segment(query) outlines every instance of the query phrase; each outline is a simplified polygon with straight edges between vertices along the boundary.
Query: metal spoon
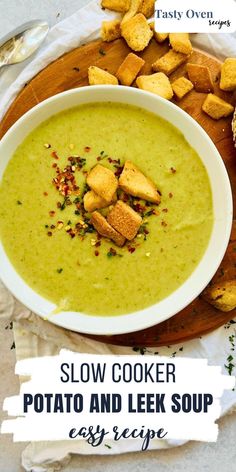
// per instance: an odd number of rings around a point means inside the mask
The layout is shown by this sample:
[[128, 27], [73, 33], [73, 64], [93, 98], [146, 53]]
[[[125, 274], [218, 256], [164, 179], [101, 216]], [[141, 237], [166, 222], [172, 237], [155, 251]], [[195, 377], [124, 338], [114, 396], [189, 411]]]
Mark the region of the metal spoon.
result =
[[46, 22], [39, 20], [33, 20], [35, 21], [28, 22], [22, 25], [3, 38], [0, 42], [0, 68], [6, 65], [10, 65], [19, 63], [25, 60], [31, 56], [39, 47], [42, 43], [46, 36], [49, 30], [49, 26]]

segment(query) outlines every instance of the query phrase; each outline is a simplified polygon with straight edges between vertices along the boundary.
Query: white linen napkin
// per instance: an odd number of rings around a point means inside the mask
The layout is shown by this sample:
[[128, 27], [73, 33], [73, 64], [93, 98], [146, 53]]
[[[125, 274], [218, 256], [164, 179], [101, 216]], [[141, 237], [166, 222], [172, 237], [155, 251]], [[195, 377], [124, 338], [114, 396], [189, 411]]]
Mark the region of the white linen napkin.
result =
[[[0, 118], [3, 116], [12, 101], [24, 84], [51, 62], [64, 53], [82, 44], [98, 37], [101, 23], [104, 19], [118, 17], [115, 13], [101, 10], [99, 1], [92, 2], [52, 28], [44, 45], [30, 62], [7, 68], [2, 73], [0, 77]], [[14, 320], [14, 333], [16, 345], [16, 358], [21, 359], [31, 357], [57, 354], [62, 347], [75, 351], [99, 354], [129, 354], [140, 355], [131, 348], [115, 346], [93, 341], [78, 334], [57, 327], [35, 315], [17, 301], [0, 282], [0, 316], [10, 320]], [[59, 441], [31, 443], [23, 453], [22, 464], [26, 471], [37, 472], [51, 472], [59, 470], [69, 462], [71, 454], [116, 454], [131, 451], [140, 450], [140, 442], [136, 440], [128, 440], [116, 443], [109, 442], [111, 449], [101, 446], [94, 449], [84, 441]], [[198, 339], [170, 347], [154, 348], [148, 348], [147, 353], [151, 355], [158, 351], [160, 355], [164, 355], [199, 358], [207, 358], [210, 365], [220, 365], [226, 374], [227, 357], [232, 354], [229, 336], [236, 335], [235, 324], [228, 323], [226, 325], [209, 334]], [[220, 34], [210, 35], [196, 34], [191, 37], [195, 45], [215, 55], [220, 59], [230, 56], [236, 56], [236, 34], [232, 35]], [[236, 407], [236, 393], [232, 391], [225, 391], [221, 403], [222, 408], [221, 415], [228, 413]], [[159, 449], [177, 446], [183, 443], [179, 441], [153, 440], [151, 444], [151, 449]]]

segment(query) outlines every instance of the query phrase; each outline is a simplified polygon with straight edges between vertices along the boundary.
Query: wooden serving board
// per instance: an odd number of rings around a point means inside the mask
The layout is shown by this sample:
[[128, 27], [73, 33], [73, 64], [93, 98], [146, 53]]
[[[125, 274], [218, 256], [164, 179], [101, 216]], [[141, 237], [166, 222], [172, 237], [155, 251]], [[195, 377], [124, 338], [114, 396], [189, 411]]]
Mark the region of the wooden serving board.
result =
[[[30, 81], [17, 96], [0, 124], [0, 139], [15, 121], [31, 108], [48, 97], [69, 89], [88, 85], [87, 70], [90, 65], [96, 65], [114, 74], [130, 50], [123, 39], [119, 39], [111, 43], [104, 43], [98, 40], [82, 46], [62, 56], [43, 70]], [[226, 313], [220, 312], [199, 297], [185, 309], [167, 321], [145, 330], [130, 334], [111, 336], [89, 336], [95, 339], [115, 344], [135, 346], [139, 347], [169, 345], [185, 341], [197, 337], [214, 329], [224, 324], [236, 315], [236, 310]], [[236, 152], [232, 141], [231, 118], [214, 121], [201, 111], [201, 106], [206, 94], [198, 93], [193, 90], [182, 100], [177, 104], [193, 117], [203, 127], [217, 147], [226, 165], [230, 178], [234, 196], [234, 206], [236, 209]], [[196, 49], [191, 57], [191, 62], [209, 66], [215, 86], [215, 92], [221, 97], [234, 105], [236, 97], [231, 93], [220, 91], [219, 86], [220, 62], [215, 58]], [[236, 277], [236, 221], [234, 221], [231, 239], [224, 259], [214, 278], [216, 280], [227, 280]], [[151, 74], [151, 64], [168, 50], [168, 42], [160, 45], [154, 39], [140, 56], [146, 61], [141, 74]], [[171, 81], [185, 74], [187, 65], [183, 65], [170, 77]]]

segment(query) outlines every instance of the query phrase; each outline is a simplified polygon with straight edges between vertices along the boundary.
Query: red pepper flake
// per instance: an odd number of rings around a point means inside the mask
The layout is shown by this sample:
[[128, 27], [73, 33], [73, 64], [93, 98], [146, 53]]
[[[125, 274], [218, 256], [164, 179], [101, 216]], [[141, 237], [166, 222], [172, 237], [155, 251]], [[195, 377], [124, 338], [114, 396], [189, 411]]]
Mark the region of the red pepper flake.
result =
[[96, 161], [101, 161], [102, 159], [101, 155], [100, 157], [99, 155], [96, 159], [98, 160]]
[[85, 145], [84, 151], [88, 153], [89, 151], [90, 153], [91, 147], [87, 146], [86, 147]]
[[58, 160], [59, 158], [56, 152], [57, 151], [53, 151], [51, 154], [51, 155], [53, 158]]
[[55, 229], [55, 225], [52, 224], [50, 227], [51, 229]]
[[129, 246], [128, 245], [128, 250], [130, 253], [134, 253], [136, 249], [136, 248]]
[[96, 257], [99, 256], [99, 251], [97, 250], [96, 249], [94, 253]]
[[52, 165], [52, 168], [56, 168], [57, 166], [56, 162], [55, 164], [54, 162]]
[[163, 211], [161, 212], [167, 213], [169, 211], [167, 210], [169, 209], [165, 208], [161, 210]]
[[172, 198], [173, 196], [172, 192], [169, 193], [169, 198]]
[[173, 174], [177, 173], [176, 172], [176, 169], [173, 167], [170, 168], [170, 169]]
[[52, 217], [55, 216], [55, 211], [51, 210], [53, 211], [49, 211], [49, 215]]
[[162, 221], [161, 224], [164, 228], [165, 227], [167, 226], [167, 223], [164, 221]]
[[50, 230], [49, 232], [48, 230], [47, 235], [51, 237], [52, 236], [52, 232]]
[[142, 214], [146, 211], [146, 207], [145, 206], [140, 204], [141, 203], [138, 203], [133, 205], [133, 209], [137, 212]]
[[44, 196], [48, 196], [48, 192], [43, 192], [43, 194]]
[[119, 166], [116, 168], [115, 175], [117, 177], [119, 177], [121, 174], [123, 170], [123, 166]]
[[97, 241], [95, 245], [95, 247], [100, 247], [101, 245], [101, 241]]
[[57, 208], [61, 208], [62, 205], [61, 202], [57, 202]]
[[149, 234], [149, 230], [148, 232], [147, 228], [143, 228], [145, 229], [143, 230], [144, 234], [147, 234], [145, 235]]

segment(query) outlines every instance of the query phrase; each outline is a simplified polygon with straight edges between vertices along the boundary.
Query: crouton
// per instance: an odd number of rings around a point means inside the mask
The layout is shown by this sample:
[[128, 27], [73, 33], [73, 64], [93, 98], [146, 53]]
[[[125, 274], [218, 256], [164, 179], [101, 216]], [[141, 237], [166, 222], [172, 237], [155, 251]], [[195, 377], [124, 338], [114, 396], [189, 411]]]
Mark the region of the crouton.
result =
[[111, 21], [104, 21], [102, 22], [101, 35], [102, 40], [106, 42], [110, 42], [121, 37], [121, 33], [120, 22], [119, 20], [113, 20]]
[[108, 214], [107, 219], [110, 225], [123, 235], [126, 239], [131, 240], [135, 237], [142, 222], [141, 216], [136, 212], [128, 205], [119, 199], [118, 201], [112, 209], [110, 213]]
[[170, 33], [169, 36], [170, 44], [173, 49], [178, 52], [185, 54], [191, 54], [193, 49], [189, 37], [189, 33]]
[[125, 14], [121, 21], [121, 24], [135, 16], [138, 12], [142, 2], [142, 0], [131, 0], [130, 4], [130, 8], [129, 9]]
[[150, 28], [145, 17], [140, 13], [139, 13], [129, 20], [125, 21], [121, 26], [121, 33], [123, 37], [127, 43], [130, 48], [135, 51], [142, 51], [149, 43], [153, 35], [153, 33]]
[[95, 66], [90, 66], [88, 70], [88, 73], [89, 85], [106, 85], [104, 84], [113, 85], [118, 85], [118, 81], [116, 77], [100, 68]]
[[149, 25], [151, 29], [153, 32], [155, 40], [159, 43], [162, 43], [163, 42], [168, 38], [169, 34], [170, 33], [159, 33], [155, 31], [155, 23], [153, 22], [152, 21]]
[[124, 60], [117, 71], [116, 75], [119, 81], [122, 85], [130, 86], [135, 79], [138, 74], [145, 63], [143, 59], [136, 55], [132, 53], [129, 53]]
[[126, 161], [122, 172], [119, 179], [119, 185], [126, 193], [131, 195], [154, 203], [159, 204], [161, 199], [156, 187], [154, 183], [148, 178], [130, 161]]
[[205, 289], [202, 294], [202, 298], [212, 305], [216, 308], [224, 312], [230, 311], [236, 308], [236, 280], [230, 280], [228, 281], [224, 281], [217, 283], [212, 284]]
[[157, 71], [165, 73], [168, 76], [174, 72], [177, 68], [185, 62], [186, 62], [189, 56], [185, 54], [177, 52], [172, 49], [170, 49], [166, 54], [153, 63], [152, 67], [154, 71]]
[[220, 88], [225, 91], [232, 91], [236, 89], [236, 58], [227, 58], [223, 64], [222, 63], [221, 71]]
[[214, 91], [214, 88], [212, 80], [210, 71], [208, 67], [197, 64], [188, 63], [187, 66], [187, 70], [188, 76], [190, 80], [194, 85], [195, 88], [197, 92], [209, 93]]
[[212, 118], [216, 120], [219, 120], [220, 118], [227, 117], [233, 113], [234, 109], [234, 107], [230, 104], [213, 94], [208, 94], [202, 106], [202, 110]]
[[87, 183], [92, 190], [101, 197], [109, 203], [111, 202], [114, 195], [116, 191], [118, 186], [118, 182], [113, 172], [109, 169], [99, 164], [91, 169], [87, 177]]
[[172, 85], [172, 88], [177, 98], [177, 99], [181, 100], [185, 95], [191, 91], [194, 87], [191, 81], [190, 81], [186, 78], [182, 76], [174, 81], [171, 85]]
[[170, 33], [159, 33], [155, 31], [154, 32], [154, 36], [155, 40], [159, 43], [162, 43], [168, 38], [169, 34]]
[[142, 2], [139, 11], [147, 18], [149, 18], [153, 16], [154, 14], [154, 8], [155, 0], [142, 0]]
[[112, 199], [109, 203], [101, 197], [92, 190], [91, 190], [87, 192], [86, 192], [83, 199], [83, 202], [85, 210], [90, 213], [98, 209], [106, 208], [109, 205], [117, 201], [117, 197], [116, 192], [113, 196]]
[[125, 241], [125, 237], [123, 236], [112, 227], [108, 222], [105, 217], [100, 214], [100, 213], [96, 211], [92, 213], [90, 221], [99, 234], [114, 241], [117, 246], [121, 247], [124, 245]]
[[102, 8], [106, 8], [113, 11], [124, 13], [129, 10], [130, 4], [130, 0], [102, 0], [101, 4]]
[[166, 99], [170, 100], [173, 96], [173, 91], [170, 82], [168, 78], [164, 73], [160, 72], [146, 76], [139, 76], [136, 81], [138, 88], [154, 93]]

